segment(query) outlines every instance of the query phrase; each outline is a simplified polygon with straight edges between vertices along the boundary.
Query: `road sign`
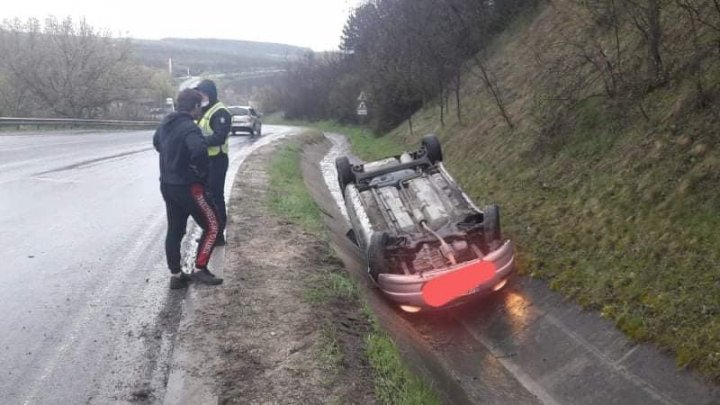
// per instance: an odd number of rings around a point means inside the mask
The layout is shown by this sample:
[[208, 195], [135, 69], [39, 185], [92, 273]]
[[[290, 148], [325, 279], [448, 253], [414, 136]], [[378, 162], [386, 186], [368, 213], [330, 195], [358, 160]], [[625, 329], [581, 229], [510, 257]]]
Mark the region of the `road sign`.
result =
[[366, 96], [364, 92], [365, 91], [361, 91], [360, 95], [358, 96], [357, 101], [363, 102], [367, 100]]
[[366, 116], [368, 113], [366, 105], [364, 101], [360, 101], [360, 102], [357, 108], [357, 115], [364, 116]]

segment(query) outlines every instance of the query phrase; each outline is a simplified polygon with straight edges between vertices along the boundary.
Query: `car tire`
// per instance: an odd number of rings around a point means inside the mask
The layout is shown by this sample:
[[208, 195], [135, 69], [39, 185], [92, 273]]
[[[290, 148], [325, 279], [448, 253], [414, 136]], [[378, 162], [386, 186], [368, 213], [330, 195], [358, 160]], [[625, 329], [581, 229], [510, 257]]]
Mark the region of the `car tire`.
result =
[[338, 179], [338, 183], [343, 196], [346, 185], [354, 183], [355, 179], [355, 175], [352, 169], [352, 165], [350, 164], [349, 159], [345, 156], [336, 158], [335, 163]]
[[249, 129], [249, 134], [251, 137], [255, 135], [254, 127]]
[[385, 248], [389, 241], [389, 235], [385, 232], [374, 232], [371, 236], [367, 251], [367, 256], [368, 272], [370, 276], [376, 282], [378, 282], [379, 275], [386, 267], [386, 263]]
[[259, 126], [256, 132], [256, 133], [258, 137], [262, 136], [262, 126]]
[[439, 141], [436, 135], [432, 134], [428, 134], [423, 137], [422, 142], [422, 146], [426, 153], [426, 155], [431, 162], [432, 163], [441, 162], [443, 159], [442, 153], [442, 149]]
[[489, 205], [484, 208], [483, 215], [483, 225], [485, 242], [489, 245], [494, 242], [502, 240], [500, 221], [500, 209], [498, 205]]

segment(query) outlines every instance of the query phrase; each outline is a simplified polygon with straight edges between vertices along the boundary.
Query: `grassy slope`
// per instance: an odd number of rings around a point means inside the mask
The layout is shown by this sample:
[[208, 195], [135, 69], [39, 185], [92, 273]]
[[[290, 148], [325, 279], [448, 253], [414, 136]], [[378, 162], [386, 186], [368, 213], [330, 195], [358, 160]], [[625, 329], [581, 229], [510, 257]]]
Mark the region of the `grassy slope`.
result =
[[[411, 373], [402, 361], [397, 348], [394, 343], [380, 327], [366, 303], [362, 303], [355, 281], [342, 269], [342, 263], [332, 253], [328, 245], [326, 262], [330, 264], [335, 263], [331, 272], [319, 274], [317, 278], [309, 281], [308, 301], [318, 304], [333, 305], [334, 300], [348, 301], [364, 307], [364, 312], [370, 325], [370, 331], [365, 337], [367, 355], [374, 372], [376, 398], [380, 404], [405, 404], [410, 405], [423, 404], [432, 405], [440, 403], [435, 393], [419, 378]], [[323, 234], [323, 226], [319, 211], [304, 184], [300, 168], [301, 146], [294, 143], [278, 150], [273, 158], [270, 169], [270, 191], [269, 206], [273, 212], [303, 226], [308, 230], [316, 234]], [[324, 330], [325, 350], [319, 354], [326, 364], [336, 367], [342, 367], [342, 351], [338, 344], [335, 334], [336, 325], [327, 325]]]
[[[549, 105], [531, 94], [541, 94], [552, 81], [532, 50], [544, 50], [541, 57], [553, 59], [552, 47], [562, 40], [553, 34], [556, 27], [571, 23], [559, 7], [548, 7], [509, 30], [496, 43], [488, 64], [500, 84], [517, 129], [509, 131], [476, 75], [466, 75], [462, 93], [464, 123], [458, 123], [452, 106], [446, 126], [440, 129], [438, 108], [429, 108], [413, 116], [414, 135], [404, 124], [391, 133], [392, 139], [415, 146], [423, 133], [438, 132], [442, 142], [448, 168], [479, 204], [501, 203], [505, 235], [517, 241], [522, 273], [549, 280], [551, 287], [577, 300], [583, 306], [600, 311], [634, 339], [652, 341], [676, 353], [679, 366], [691, 365], [715, 381], [720, 380], [720, 237], [719, 192], [720, 154], [717, 149], [718, 103], [701, 111], [688, 108], [691, 86], [682, 79], [648, 95], [642, 102], [652, 119], [647, 123], [638, 113], [619, 123], [600, 100], [588, 99], [575, 110], [563, 131], [548, 141], [540, 142], [539, 116]], [[706, 84], [717, 93], [720, 77], [706, 76]]]

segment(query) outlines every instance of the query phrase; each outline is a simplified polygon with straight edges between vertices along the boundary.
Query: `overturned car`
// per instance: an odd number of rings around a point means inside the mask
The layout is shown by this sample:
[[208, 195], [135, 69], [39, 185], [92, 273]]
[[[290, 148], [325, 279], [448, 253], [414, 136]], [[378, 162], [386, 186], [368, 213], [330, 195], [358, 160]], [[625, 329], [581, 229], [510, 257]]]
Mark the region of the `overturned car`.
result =
[[437, 308], [462, 303], [471, 297], [499, 290], [504, 286], [514, 267], [514, 251], [512, 241], [502, 239], [498, 206], [491, 205], [479, 210], [444, 168], [441, 145], [435, 135], [426, 135], [419, 150], [368, 163], [352, 165], [347, 157], [338, 157], [335, 162], [338, 179], [352, 227], [350, 234], [366, 256], [369, 275], [383, 293], [407, 312], [417, 312], [424, 308]]

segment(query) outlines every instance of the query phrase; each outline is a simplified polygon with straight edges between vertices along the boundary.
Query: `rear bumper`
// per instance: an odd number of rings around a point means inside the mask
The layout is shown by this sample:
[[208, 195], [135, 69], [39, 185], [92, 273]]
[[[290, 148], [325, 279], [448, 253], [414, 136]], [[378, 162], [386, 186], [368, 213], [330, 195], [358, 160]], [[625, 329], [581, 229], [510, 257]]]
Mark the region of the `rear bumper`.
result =
[[232, 130], [241, 131], [249, 131], [253, 128], [252, 125], [244, 124], [232, 124], [231, 126]]
[[[426, 302], [423, 296], [423, 286], [429, 281], [433, 279], [459, 270], [481, 260], [477, 260], [472, 262], [464, 263], [445, 269], [423, 274], [411, 275], [387, 274], [380, 274], [377, 283], [381, 291], [391, 300], [400, 305], [406, 305], [424, 308], [432, 308]], [[468, 286], [469, 291], [443, 306], [453, 305], [476, 296], [492, 293], [494, 288], [508, 278], [514, 269], [514, 244], [508, 240], [499, 248], [484, 257], [482, 261], [494, 263], [495, 273], [491, 279], [476, 286]]]

